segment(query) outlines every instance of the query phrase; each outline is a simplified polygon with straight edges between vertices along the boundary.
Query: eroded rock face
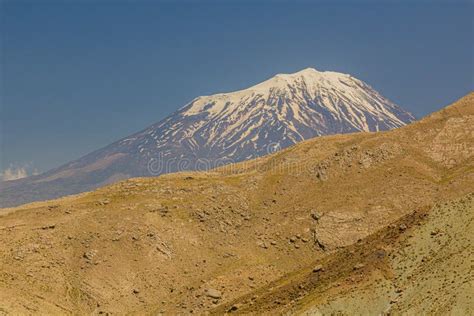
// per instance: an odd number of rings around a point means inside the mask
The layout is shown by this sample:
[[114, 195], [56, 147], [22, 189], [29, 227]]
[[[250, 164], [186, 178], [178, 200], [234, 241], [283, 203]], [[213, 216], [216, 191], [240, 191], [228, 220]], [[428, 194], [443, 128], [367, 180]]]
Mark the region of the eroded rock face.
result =
[[474, 116], [466, 116], [464, 117], [451, 118], [447, 120], [442, 129], [438, 131], [435, 137], [426, 150], [432, 159], [446, 166], [451, 168], [461, 164], [465, 161], [474, 157], [474, 147], [471, 145], [474, 139], [474, 129], [466, 129], [466, 126], [474, 126]]
[[[371, 315], [394, 314], [399, 315], [437, 314], [441, 313], [467, 315], [474, 309], [474, 304], [471, 298], [473, 276], [469, 258], [473, 256], [470, 252], [471, 237], [461, 232], [474, 230], [474, 196], [472, 193], [455, 200], [446, 201], [431, 208], [410, 213], [388, 226], [348, 247], [342, 248], [317, 261], [317, 265], [286, 276], [257, 291], [258, 295], [249, 300], [250, 294], [231, 303], [238, 304], [240, 313], [291, 315], [327, 315], [342, 314]], [[232, 305], [223, 305], [212, 310], [212, 314], [217, 315]], [[320, 262], [324, 262], [324, 270]]]
[[390, 160], [395, 159], [403, 155], [403, 149], [399, 144], [391, 143], [380, 143], [368, 149], [361, 150], [359, 146], [352, 145], [336, 152], [329, 157], [327, 157], [318, 163], [312, 171], [316, 178], [321, 181], [326, 181], [330, 178], [332, 173], [350, 172], [352, 169], [357, 168], [367, 169], [376, 167]]

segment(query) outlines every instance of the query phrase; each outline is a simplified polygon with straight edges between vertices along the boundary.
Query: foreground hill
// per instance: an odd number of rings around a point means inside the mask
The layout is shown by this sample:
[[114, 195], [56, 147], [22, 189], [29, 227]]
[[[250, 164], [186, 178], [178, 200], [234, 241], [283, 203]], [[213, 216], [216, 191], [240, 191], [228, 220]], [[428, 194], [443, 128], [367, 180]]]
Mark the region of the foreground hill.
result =
[[90, 190], [126, 178], [144, 176], [155, 176], [160, 174], [186, 170], [201, 170], [258, 157], [295, 144], [303, 140], [317, 136], [362, 131], [375, 131], [386, 130], [402, 126], [413, 121], [413, 116], [382, 96], [367, 84], [349, 75], [335, 72], [322, 72], [309, 68], [293, 74], [280, 74], [250, 88], [234, 92], [198, 97], [172, 115], [140, 132], [125, 138], [65, 165], [40, 175], [18, 180], [0, 183], [0, 207], [13, 206], [37, 200], [49, 199]]
[[266, 314], [321, 315], [468, 315], [474, 314], [474, 302], [471, 297], [474, 290], [474, 271], [472, 267], [473, 256], [472, 251], [474, 224], [474, 194], [469, 194], [457, 200], [435, 205], [432, 209], [421, 209], [411, 213], [390, 225], [350, 246], [327, 256], [307, 267], [273, 282], [269, 285], [251, 292], [243, 297], [212, 310], [213, 314], [220, 314], [224, 312]]
[[[338, 135], [311, 139], [272, 155], [208, 172], [170, 174], [155, 178], [132, 179], [91, 192], [52, 201], [34, 203], [17, 208], [0, 210], [0, 293], [1, 311], [20, 313], [151, 313], [194, 313], [227, 311], [233, 307], [239, 311], [260, 311], [272, 314], [286, 311], [315, 313], [339, 310], [361, 291], [361, 302], [373, 302], [362, 284], [382, 295], [377, 304], [385, 308], [387, 300], [397, 300], [399, 310], [424, 310], [424, 303], [415, 293], [424, 293], [407, 282], [409, 274], [416, 275], [418, 283], [451, 282], [456, 274], [450, 263], [463, 265], [454, 258], [434, 271], [436, 259], [447, 260], [454, 252], [466, 257], [464, 233], [471, 228], [472, 214], [469, 193], [474, 192], [474, 93], [414, 124], [387, 132]], [[330, 292], [304, 280], [305, 273], [321, 263], [329, 288], [338, 283], [349, 292]], [[463, 197], [468, 200], [463, 215], [453, 208], [444, 208], [426, 226], [418, 213], [437, 214], [434, 206]], [[444, 247], [435, 254], [424, 248], [425, 229], [435, 228], [435, 223], [447, 233], [433, 234]], [[373, 256], [372, 243], [385, 249], [375, 256], [397, 254], [378, 266]], [[309, 289], [304, 293], [298, 290], [287, 301], [285, 281]], [[466, 276], [453, 280], [464, 294]], [[468, 307], [460, 295], [455, 305], [463, 312]], [[374, 281], [382, 273], [381, 288], [376, 287]], [[460, 222], [444, 222], [452, 216], [459, 217]], [[400, 276], [400, 285], [391, 279], [389, 275]], [[400, 288], [406, 296], [392, 296]], [[274, 300], [268, 299], [276, 292], [283, 294]], [[410, 272], [419, 265], [419, 274]], [[401, 243], [410, 238], [411, 246]], [[448, 269], [445, 279], [441, 267]], [[419, 256], [428, 256], [422, 264]], [[452, 236], [446, 243], [442, 236]], [[413, 228], [418, 219], [421, 226]]]

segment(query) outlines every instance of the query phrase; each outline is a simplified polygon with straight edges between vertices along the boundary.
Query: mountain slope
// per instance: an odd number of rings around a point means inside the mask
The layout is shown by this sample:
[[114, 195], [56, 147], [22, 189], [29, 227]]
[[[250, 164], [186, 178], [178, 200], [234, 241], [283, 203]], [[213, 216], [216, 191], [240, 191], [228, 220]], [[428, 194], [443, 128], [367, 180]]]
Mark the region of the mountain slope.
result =
[[[417, 219], [434, 205], [466, 196], [474, 191], [474, 94], [470, 94], [446, 109], [408, 126], [386, 132], [337, 135], [313, 138], [274, 154], [205, 172], [174, 173], [153, 178], [131, 179], [90, 192], [51, 201], [34, 203], [16, 208], [0, 209], [0, 313], [83, 314], [114, 313], [151, 314], [182, 314], [227, 311], [235, 303], [240, 311], [256, 310], [276, 314], [289, 308], [305, 311], [314, 306], [295, 306], [285, 290], [280, 293], [281, 280], [287, 280], [296, 286], [295, 295], [301, 292], [300, 283], [294, 278], [323, 261], [342, 258], [333, 262], [344, 266], [324, 265], [324, 272], [334, 280], [342, 275], [344, 281], [360, 284], [359, 274], [373, 268], [374, 249], [365, 243], [371, 240], [376, 244], [394, 246], [394, 250], [384, 249], [385, 253], [396, 254], [394, 265], [398, 273], [404, 272], [397, 260], [405, 255], [397, 245], [400, 226], [404, 222], [408, 231], [418, 224]], [[428, 230], [443, 226], [446, 218], [451, 218], [445, 234], [435, 232], [433, 241], [441, 248], [424, 266], [416, 259], [413, 263], [420, 266], [420, 283], [431, 276], [437, 259], [448, 258], [459, 249], [464, 259], [465, 234], [472, 226], [472, 213], [469, 208], [457, 219], [460, 209], [449, 216], [448, 207], [439, 219], [422, 231], [421, 236]], [[318, 289], [307, 284], [308, 302], [318, 301]], [[454, 258], [445, 266], [449, 282], [454, 274], [451, 263], [460, 263]], [[413, 242], [412, 246], [423, 256], [428, 249]], [[387, 226], [399, 220], [396, 227], [387, 229], [389, 240], [382, 238]], [[407, 284], [401, 283], [403, 291], [417, 294]], [[390, 276], [387, 265], [375, 265]], [[413, 230], [404, 235], [418, 237], [418, 230]], [[356, 275], [350, 275], [358, 262], [366, 265], [356, 268]], [[270, 300], [272, 293], [283, 294], [276, 300]], [[385, 303], [390, 296], [381, 296], [380, 302]], [[435, 281], [442, 271], [435, 269]], [[247, 300], [255, 297], [254, 306]]]
[[309, 68], [293, 74], [281, 74], [247, 89], [234, 92], [198, 97], [169, 117], [137, 134], [128, 137], [66, 165], [38, 176], [3, 183], [0, 198], [0, 205], [9, 206], [40, 199], [46, 199], [89, 190], [124, 178], [155, 175], [183, 170], [201, 170], [261, 156], [316, 136], [349, 132], [386, 130], [402, 126], [413, 121], [414, 117], [385, 98], [365, 83], [349, 75], [332, 72], [322, 72]]
[[[287, 276], [265, 287], [214, 310], [214, 314], [221, 314], [238, 306], [237, 313], [296, 315], [425, 315], [472, 315], [474, 308], [472, 297], [474, 286], [474, 277], [471, 262], [474, 257], [471, 250], [473, 237], [463, 233], [474, 231], [474, 194], [469, 194], [457, 200], [439, 204], [429, 210], [418, 210], [349, 247], [333, 253], [297, 273]], [[322, 267], [314, 272], [316, 266]]]

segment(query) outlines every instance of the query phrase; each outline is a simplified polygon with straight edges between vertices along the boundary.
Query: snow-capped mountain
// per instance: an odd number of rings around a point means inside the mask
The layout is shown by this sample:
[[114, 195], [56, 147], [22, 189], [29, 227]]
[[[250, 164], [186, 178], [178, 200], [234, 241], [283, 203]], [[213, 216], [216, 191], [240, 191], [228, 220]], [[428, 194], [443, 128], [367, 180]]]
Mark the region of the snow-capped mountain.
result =
[[[208, 168], [261, 156], [280, 148], [284, 148], [303, 140], [317, 136], [339, 133], [386, 130], [402, 126], [414, 120], [413, 116], [385, 98], [367, 84], [349, 75], [335, 72], [322, 72], [309, 68], [293, 74], [280, 74], [249, 88], [238, 91], [198, 97], [167, 118], [136, 134], [132, 135], [70, 163], [41, 175], [16, 181], [5, 182], [0, 197], [2, 205], [11, 205], [10, 200], [18, 199], [13, 204], [39, 199], [50, 198], [88, 190], [120, 179], [137, 176], [147, 176], [176, 171]], [[6, 191], [10, 191], [9, 199], [5, 199]]]
[[166, 160], [176, 158], [201, 159], [239, 161], [260, 156], [278, 147], [283, 148], [312, 137], [331, 134], [361, 131], [373, 131], [386, 130], [402, 126], [414, 120], [413, 116], [385, 98], [365, 83], [349, 75], [333, 72], [320, 72], [311, 68], [292, 74], [280, 74], [255, 86], [239, 91], [198, 97], [168, 118], [138, 134], [120, 141], [117, 146], [130, 147], [144, 160], [160, 157]]

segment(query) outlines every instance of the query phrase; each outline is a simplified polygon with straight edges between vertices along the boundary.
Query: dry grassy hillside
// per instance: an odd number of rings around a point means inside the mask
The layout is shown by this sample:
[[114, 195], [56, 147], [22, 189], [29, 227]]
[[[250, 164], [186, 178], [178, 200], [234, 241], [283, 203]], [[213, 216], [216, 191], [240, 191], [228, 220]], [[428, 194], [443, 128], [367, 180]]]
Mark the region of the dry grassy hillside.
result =
[[[349, 246], [416, 210], [430, 209], [432, 205], [474, 193], [474, 94], [472, 93], [450, 106], [420, 121], [400, 129], [381, 133], [364, 133], [315, 138], [270, 156], [204, 173], [171, 174], [155, 178], [132, 179], [88, 193], [52, 201], [35, 203], [0, 212], [0, 313], [72, 313], [76, 314], [105, 313], [201, 313], [205, 311], [224, 311], [233, 302], [257, 290], [270, 291], [268, 285], [305, 270], [320, 260], [330, 260]], [[259, 306], [269, 311], [281, 305], [267, 305], [264, 300]], [[312, 294], [305, 309], [320, 298]], [[350, 299], [341, 294], [341, 301]]]
[[472, 315], [474, 311], [474, 302], [471, 297], [474, 290], [474, 279], [472, 245], [474, 241], [474, 194], [468, 194], [462, 198], [436, 205], [431, 209], [420, 209], [405, 216], [388, 226], [352, 245], [328, 255], [305, 268], [285, 276], [265, 287], [255, 290], [236, 300], [212, 310], [214, 314], [229, 312], [247, 314], [342, 315]]

